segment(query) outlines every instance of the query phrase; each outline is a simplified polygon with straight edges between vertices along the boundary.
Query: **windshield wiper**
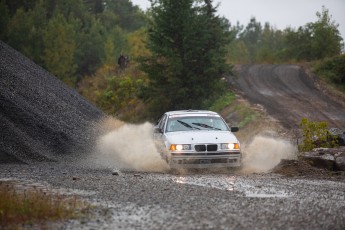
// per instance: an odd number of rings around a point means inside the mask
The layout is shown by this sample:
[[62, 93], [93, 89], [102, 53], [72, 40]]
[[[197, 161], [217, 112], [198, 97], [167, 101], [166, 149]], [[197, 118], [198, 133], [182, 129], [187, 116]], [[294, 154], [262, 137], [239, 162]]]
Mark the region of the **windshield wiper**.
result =
[[208, 124], [198, 123], [191, 123], [194, 125], [200, 126], [201, 127], [210, 129], [221, 130], [221, 129], [211, 126], [207, 125]]
[[178, 120], [176, 121], [188, 128], [193, 129], [198, 129], [201, 130], [199, 128], [193, 127], [189, 124], [185, 122]]

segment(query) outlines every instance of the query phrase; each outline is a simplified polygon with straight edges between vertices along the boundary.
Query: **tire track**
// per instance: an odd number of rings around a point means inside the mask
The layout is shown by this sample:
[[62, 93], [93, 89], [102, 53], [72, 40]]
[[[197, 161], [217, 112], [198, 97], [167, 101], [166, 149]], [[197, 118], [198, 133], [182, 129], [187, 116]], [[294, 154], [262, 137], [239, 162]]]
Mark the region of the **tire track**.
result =
[[318, 89], [313, 81], [300, 66], [294, 65], [244, 65], [240, 67], [238, 79], [236, 81], [236, 85], [238, 89], [249, 102], [262, 105], [267, 111], [269, 115], [281, 122], [282, 125], [287, 128], [294, 128], [299, 125], [302, 118], [307, 118], [313, 121], [327, 121], [330, 127], [345, 128], [345, 107], [335, 99], [331, 98]]

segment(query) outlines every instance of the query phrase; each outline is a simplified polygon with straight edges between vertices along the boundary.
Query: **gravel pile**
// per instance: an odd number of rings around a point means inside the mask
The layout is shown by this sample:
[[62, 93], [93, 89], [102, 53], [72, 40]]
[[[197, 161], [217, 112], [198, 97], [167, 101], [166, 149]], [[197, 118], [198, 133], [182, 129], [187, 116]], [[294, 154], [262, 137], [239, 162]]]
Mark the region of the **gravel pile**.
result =
[[0, 163], [17, 162], [31, 163], [31, 162], [56, 160], [76, 152], [81, 153], [88, 149], [89, 144], [93, 142], [93, 136], [96, 129], [96, 122], [103, 117], [103, 113], [97, 108], [88, 102], [74, 90], [65, 85], [55, 77], [1, 41], [0, 42], [0, 152]]

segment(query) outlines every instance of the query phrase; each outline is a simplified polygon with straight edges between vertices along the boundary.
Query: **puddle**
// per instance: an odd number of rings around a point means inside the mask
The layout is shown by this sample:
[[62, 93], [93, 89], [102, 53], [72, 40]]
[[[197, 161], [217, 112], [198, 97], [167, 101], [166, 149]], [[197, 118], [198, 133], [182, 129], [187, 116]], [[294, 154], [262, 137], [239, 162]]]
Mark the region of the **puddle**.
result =
[[220, 176], [216, 175], [218, 176], [180, 176], [174, 179], [173, 179], [176, 183], [193, 185], [206, 187], [210, 188], [214, 188], [222, 190], [233, 191], [234, 189], [235, 180], [235, 176]]
[[240, 176], [218, 175], [188, 175], [186, 176], [171, 176], [170, 178], [173, 182], [181, 184], [185, 184], [210, 188], [218, 189], [227, 191], [238, 192], [246, 197], [269, 198], [271, 197], [276, 198], [285, 198], [290, 197], [295, 194], [286, 190], [276, 184], [267, 182], [267, 179], [263, 182], [256, 180], [244, 178]]
[[258, 180], [245, 178], [239, 178], [236, 182], [236, 183], [234, 187], [235, 190], [240, 192], [246, 197], [268, 198], [285, 198], [290, 197], [294, 195], [294, 193], [290, 192], [286, 189], [282, 188], [281, 184], [278, 184], [272, 183], [268, 180], [267, 179], [263, 181], [262, 180]]
[[266, 198], [283, 198], [290, 197], [290, 195], [286, 193], [275, 193], [271, 194], [267, 193], [255, 193], [245, 192], [245, 196], [248, 197]]

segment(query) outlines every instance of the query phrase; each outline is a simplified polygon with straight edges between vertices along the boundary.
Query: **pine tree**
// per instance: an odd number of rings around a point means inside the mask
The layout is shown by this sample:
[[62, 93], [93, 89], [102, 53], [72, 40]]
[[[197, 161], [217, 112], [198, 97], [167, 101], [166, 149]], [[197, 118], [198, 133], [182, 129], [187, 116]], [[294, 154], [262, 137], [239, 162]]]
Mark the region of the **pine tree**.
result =
[[148, 41], [147, 46], [151, 53], [151, 56], [142, 60], [142, 68], [148, 75], [150, 81], [144, 95], [148, 102], [153, 116], [157, 116], [166, 110], [185, 109], [200, 109], [204, 107], [206, 102], [211, 101], [221, 94], [225, 84], [220, 80], [224, 75], [231, 71], [231, 67], [225, 63], [226, 46], [230, 41], [229, 23], [223, 18], [216, 16], [216, 8], [212, 6], [212, 1], [205, 0], [205, 2], [192, 0], [158, 0], [152, 2], [151, 17], [151, 21], [148, 33]]
[[76, 46], [75, 37], [75, 27], [72, 22], [68, 22], [61, 14], [57, 14], [55, 17], [50, 20], [46, 29], [43, 34], [43, 40], [45, 48], [43, 58], [45, 66], [50, 72], [63, 81], [71, 86], [74, 86], [75, 80], [75, 76], [76, 66], [74, 60], [75, 50]]

